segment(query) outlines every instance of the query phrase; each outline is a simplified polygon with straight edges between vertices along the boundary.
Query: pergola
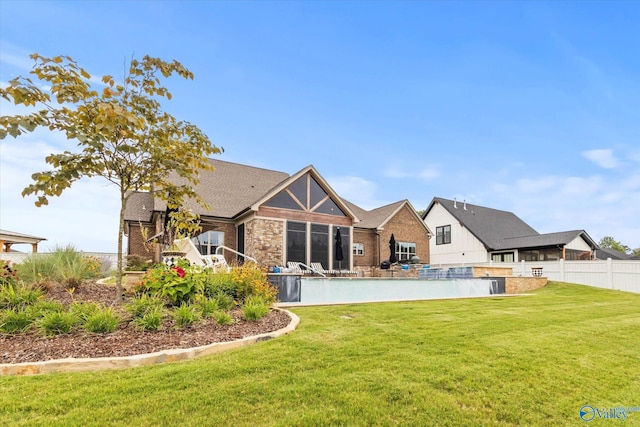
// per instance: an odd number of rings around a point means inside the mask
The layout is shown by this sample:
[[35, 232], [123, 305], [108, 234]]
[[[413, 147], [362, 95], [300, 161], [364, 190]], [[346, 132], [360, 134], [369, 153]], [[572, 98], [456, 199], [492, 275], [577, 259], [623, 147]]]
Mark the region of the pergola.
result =
[[17, 244], [31, 244], [33, 253], [37, 253], [37, 247], [39, 242], [46, 240], [45, 238], [28, 235], [0, 229], [0, 252], [10, 252], [12, 245]]

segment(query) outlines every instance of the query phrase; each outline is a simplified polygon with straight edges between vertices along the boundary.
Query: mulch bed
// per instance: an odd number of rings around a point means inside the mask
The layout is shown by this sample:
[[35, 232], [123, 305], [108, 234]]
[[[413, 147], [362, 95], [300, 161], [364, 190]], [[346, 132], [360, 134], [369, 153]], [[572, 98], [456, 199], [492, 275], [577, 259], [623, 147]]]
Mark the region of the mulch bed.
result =
[[[239, 310], [231, 312], [235, 320], [234, 324], [227, 326], [218, 325], [213, 319], [206, 319], [191, 327], [176, 329], [171, 319], [165, 319], [162, 330], [140, 332], [124, 321], [116, 332], [108, 334], [74, 333], [45, 337], [38, 331], [32, 331], [19, 335], [0, 335], [0, 363], [12, 363], [33, 362], [67, 358], [87, 358], [128, 356], [170, 349], [189, 348], [220, 342], [226, 342], [264, 333], [275, 331], [288, 325], [291, 320], [287, 314], [274, 309], [265, 317], [254, 322], [246, 321]], [[74, 301], [94, 301], [109, 305], [113, 303], [115, 291], [113, 286], [90, 283], [86, 283], [71, 292], [60, 287], [50, 288], [45, 297], [68, 304]], [[121, 311], [124, 317], [130, 316], [118, 305], [117, 310]]]

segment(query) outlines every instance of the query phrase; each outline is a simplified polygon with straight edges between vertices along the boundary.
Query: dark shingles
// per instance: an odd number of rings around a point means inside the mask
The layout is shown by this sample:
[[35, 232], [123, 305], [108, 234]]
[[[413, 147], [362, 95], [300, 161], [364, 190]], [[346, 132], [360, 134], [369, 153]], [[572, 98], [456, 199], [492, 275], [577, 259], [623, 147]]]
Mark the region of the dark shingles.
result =
[[511, 238], [533, 236], [540, 235], [537, 231], [531, 227], [514, 214], [510, 212], [484, 207], [463, 202], [439, 198], [434, 198], [434, 202], [439, 203], [484, 244], [487, 249], [493, 250], [503, 247], [503, 240]]

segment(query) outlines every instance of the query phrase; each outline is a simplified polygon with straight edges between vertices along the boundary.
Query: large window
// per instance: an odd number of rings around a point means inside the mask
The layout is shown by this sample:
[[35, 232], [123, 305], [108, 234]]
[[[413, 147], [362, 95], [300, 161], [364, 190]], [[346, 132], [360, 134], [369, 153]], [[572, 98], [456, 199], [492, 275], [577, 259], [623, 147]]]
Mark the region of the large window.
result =
[[416, 256], [416, 243], [408, 242], [396, 242], [396, 254], [398, 261], [406, 261], [411, 260], [412, 256]]
[[306, 263], [306, 223], [296, 222], [291, 221], [287, 223], [287, 261], [290, 261]]
[[441, 226], [436, 228], [436, 245], [446, 244], [450, 244], [451, 242], [451, 228], [450, 224], [445, 226]]
[[224, 245], [224, 232], [218, 231], [207, 231], [192, 239], [198, 250], [202, 255], [209, 255], [214, 254], [218, 246]]
[[286, 248], [286, 261], [301, 262], [307, 265], [311, 263], [320, 263], [326, 269], [347, 269], [351, 266], [352, 247], [350, 237], [350, 227], [340, 227], [342, 243], [343, 260], [339, 262], [335, 257], [335, 236], [337, 227], [326, 224], [322, 224], [302, 222], [287, 221]]
[[322, 224], [311, 224], [311, 262], [320, 262], [324, 269], [329, 269], [329, 226]]

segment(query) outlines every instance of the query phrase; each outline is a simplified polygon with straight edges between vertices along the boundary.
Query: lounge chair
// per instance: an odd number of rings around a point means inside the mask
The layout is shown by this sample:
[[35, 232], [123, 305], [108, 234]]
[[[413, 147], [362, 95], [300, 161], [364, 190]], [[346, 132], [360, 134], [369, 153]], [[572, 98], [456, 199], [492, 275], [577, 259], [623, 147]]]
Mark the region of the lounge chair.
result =
[[302, 274], [300, 275], [309, 274], [310, 270], [303, 269], [301, 265], [302, 264], [298, 262], [288, 261], [287, 264], [288, 271], [295, 274]]
[[318, 273], [326, 275], [332, 275], [336, 273], [336, 271], [332, 270], [325, 270], [322, 265], [321, 263], [310, 263], [310, 267], [312, 272]]
[[175, 239], [173, 244], [179, 251], [185, 253], [184, 257], [192, 264], [201, 266], [207, 268], [212, 268], [218, 270], [223, 270], [228, 271], [230, 269], [223, 255], [218, 254], [210, 255], [201, 255], [194, 243], [188, 238], [184, 238], [182, 239]]

